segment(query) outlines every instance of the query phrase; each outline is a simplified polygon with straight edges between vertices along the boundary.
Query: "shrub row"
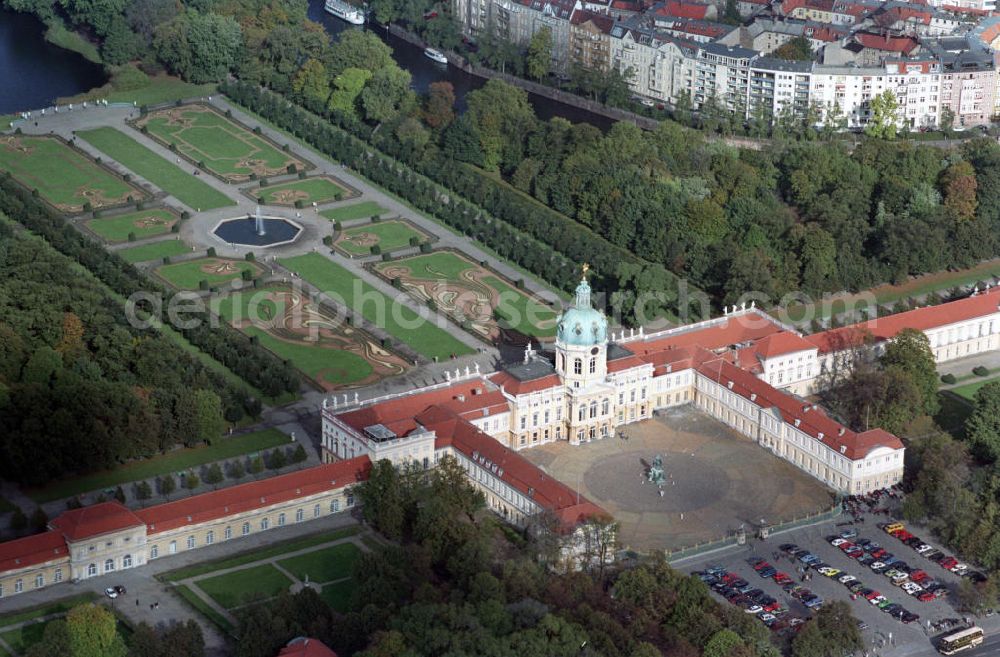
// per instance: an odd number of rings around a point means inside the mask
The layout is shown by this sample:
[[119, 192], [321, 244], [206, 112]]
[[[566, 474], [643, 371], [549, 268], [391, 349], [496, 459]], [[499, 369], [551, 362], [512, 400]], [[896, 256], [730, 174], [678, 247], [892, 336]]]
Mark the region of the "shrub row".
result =
[[[163, 300], [163, 308], [167, 307], [175, 293], [146, 278], [132, 265], [65, 223], [61, 216], [25, 191], [8, 176], [0, 180], [0, 210], [32, 231], [42, 236], [60, 252], [84, 266], [115, 292], [127, 299], [137, 292], [147, 292]], [[288, 364], [282, 362], [264, 348], [253, 345], [246, 336], [225, 324], [212, 328], [206, 309], [204, 315], [194, 328], [177, 329], [189, 342], [224, 365], [245, 381], [272, 397], [298, 390], [300, 380], [297, 372]], [[194, 318], [193, 314], [187, 313], [185, 318]]]

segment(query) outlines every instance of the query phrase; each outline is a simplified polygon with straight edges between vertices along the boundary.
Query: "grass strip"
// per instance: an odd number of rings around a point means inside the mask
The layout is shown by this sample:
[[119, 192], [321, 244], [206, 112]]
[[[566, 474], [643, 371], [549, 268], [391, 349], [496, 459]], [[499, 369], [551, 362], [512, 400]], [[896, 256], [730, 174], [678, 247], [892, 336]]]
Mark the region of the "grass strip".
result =
[[201, 563], [167, 572], [155, 576], [162, 581], [175, 582], [211, 573], [220, 570], [232, 568], [274, 558], [290, 552], [294, 552], [352, 536], [361, 531], [360, 526], [355, 525], [342, 529], [276, 543], [264, 549], [253, 549], [227, 558]]
[[237, 436], [221, 438], [211, 445], [175, 450], [167, 454], [123, 465], [113, 470], [101, 472], [49, 484], [45, 488], [29, 491], [29, 495], [35, 502], [42, 503], [70, 497], [87, 492], [106, 489], [119, 485], [194, 468], [205, 464], [272, 448], [289, 443], [289, 437], [276, 429], [271, 428], [260, 431]]

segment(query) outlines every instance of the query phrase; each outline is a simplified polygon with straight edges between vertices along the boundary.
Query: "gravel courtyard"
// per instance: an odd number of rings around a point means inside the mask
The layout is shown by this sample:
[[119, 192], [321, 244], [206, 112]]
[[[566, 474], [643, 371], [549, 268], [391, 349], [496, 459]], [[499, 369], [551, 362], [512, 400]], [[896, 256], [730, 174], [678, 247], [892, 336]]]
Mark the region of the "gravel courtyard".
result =
[[[610, 512], [621, 524], [619, 539], [624, 548], [637, 550], [674, 549], [722, 538], [745, 524], [748, 530], [764, 519], [770, 525], [827, 509], [834, 500], [832, 491], [788, 463], [688, 405], [661, 413], [658, 417], [623, 428], [626, 439], [613, 438], [573, 447], [565, 441], [523, 451], [524, 456]], [[657, 453], [662, 455], [666, 481], [661, 490], [646, 481], [646, 472]]]

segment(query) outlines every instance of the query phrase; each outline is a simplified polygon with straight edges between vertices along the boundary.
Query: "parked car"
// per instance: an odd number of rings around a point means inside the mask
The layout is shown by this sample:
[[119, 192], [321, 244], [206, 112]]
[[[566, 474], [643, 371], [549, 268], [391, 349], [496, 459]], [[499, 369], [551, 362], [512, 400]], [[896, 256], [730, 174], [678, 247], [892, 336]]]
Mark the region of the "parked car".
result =
[[921, 584], [928, 579], [929, 579], [929, 575], [923, 570], [918, 569], [910, 572], [910, 579], [914, 582]]
[[952, 572], [960, 576], [961, 576], [968, 570], [968, 566], [961, 563], [959, 563], [949, 569]]
[[887, 569], [888, 569], [888, 565], [880, 561], [875, 561], [870, 566], [871, 570], [876, 573], [880, 573]]
[[787, 574], [783, 572], [777, 572], [773, 575], [773, 579], [776, 584], [782, 585], [788, 582], [792, 581], [791, 577]]
[[786, 543], [779, 546], [779, 550], [786, 553], [793, 553], [799, 549], [797, 545], [790, 543]]
[[858, 581], [857, 578], [852, 575], [848, 574], [843, 574], [838, 578], [838, 582], [846, 586], [854, 582]]
[[833, 546], [837, 547], [848, 541], [840, 536], [832, 535], [834, 536], [827, 536], [826, 539]]
[[935, 599], [935, 595], [932, 592], [924, 590], [915, 596], [919, 601], [924, 602], [929, 602]]
[[744, 609], [745, 613], [752, 614], [758, 614], [764, 610], [760, 605], [752, 604], [752, 605]]
[[934, 549], [931, 545], [924, 543], [914, 548], [918, 553], [922, 555], [926, 555], [926, 554]]
[[812, 597], [814, 598], [808, 599], [803, 601], [803, 604], [807, 607], [815, 610], [821, 607], [824, 603], [823, 599], [817, 596]]
[[878, 606], [887, 601], [887, 600], [883, 595], [878, 595], [869, 599], [870, 604], [874, 606]]
[[866, 589], [863, 583], [859, 581], [855, 581], [848, 585], [848, 590], [852, 593], [858, 593]]
[[919, 620], [919, 615], [910, 612], [904, 609], [900, 619], [904, 624], [908, 624]]
[[856, 529], [850, 528], [841, 532], [840, 535], [843, 538], [848, 539], [852, 539], [857, 537], [858, 533]]
[[903, 591], [910, 595], [915, 596], [924, 590], [920, 585], [910, 581], [902, 583], [901, 587]]
[[938, 562], [941, 567], [948, 570], [959, 564], [958, 560], [951, 556], [947, 556]]
[[897, 570], [895, 571], [888, 571], [894, 573], [890, 575], [887, 572], [887, 576], [891, 579], [892, 583], [898, 586], [908, 580], [908, 575], [905, 573]]

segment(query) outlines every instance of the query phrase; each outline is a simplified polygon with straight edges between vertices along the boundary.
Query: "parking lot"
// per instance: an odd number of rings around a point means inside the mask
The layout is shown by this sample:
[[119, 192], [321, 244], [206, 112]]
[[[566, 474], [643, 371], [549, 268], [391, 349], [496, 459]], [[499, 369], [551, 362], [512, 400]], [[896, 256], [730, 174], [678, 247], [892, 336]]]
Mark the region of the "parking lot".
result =
[[[778, 623], [764, 617], [779, 630], [796, 622], [793, 618], [809, 618], [814, 612], [802, 602], [802, 590], [791, 590], [791, 586], [803, 587], [823, 601], [846, 601], [855, 617], [863, 624], [863, 634], [869, 655], [896, 656], [935, 654], [932, 639], [955, 629], [963, 620], [963, 614], [956, 612], [954, 594], [961, 577], [919, 554], [916, 550], [879, 528], [889, 518], [863, 514], [864, 522], [848, 523], [850, 516], [815, 526], [784, 532], [763, 541], [754, 541], [741, 549], [687, 561], [677, 565], [687, 572], [701, 572], [714, 565], [746, 581], [752, 594], [775, 599], [786, 613], [778, 615]], [[854, 545], [870, 540], [905, 563], [904, 569], [925, 571], [928, 581], [933, 579], [945, 588], [940, 597], [922, 601], [895, 585], [884, 573], [893, 570], [893, 563], [881, 574], [873, 572], [870, 567], [847, 555], [840, 547], [832, 545], [829, 537], [857, 530], [857, 536], [847, 539]], [[879, 592], [889, 602], [898, 604], [919, 618], [905, 624], [865, 599], [863, 593]], [[783, 587], [771, 576], [762, 576], [748, 560], [763, 559], [777, 571], [788, 575], [792, 582]], [[811, 566], [781, 547], [793, 544], [820, 560]], [[852, 600], [852, 590], [837, 579], [849, 574], [865, 585]], [[954, 619], [958, 622], [949, 630], [930, 626], [946, 619]], [[823, 564], [838, 571], [831, 577], [824, 576], [817, 568]], [[972, 620], [984, 628], [994, 627], [995, 618]], [[754, 602], [736, 597], [735, 603], [752, 610]], [[803, 598], [813, 606], [818, 602], [807, 596]], [[871, 548], [865, 554], [877, 553], [877, 548]], [[897, 576], [901, 584], [910, 579]]]

